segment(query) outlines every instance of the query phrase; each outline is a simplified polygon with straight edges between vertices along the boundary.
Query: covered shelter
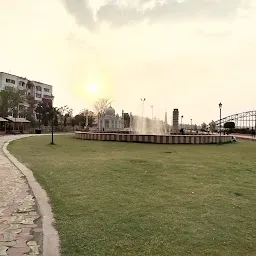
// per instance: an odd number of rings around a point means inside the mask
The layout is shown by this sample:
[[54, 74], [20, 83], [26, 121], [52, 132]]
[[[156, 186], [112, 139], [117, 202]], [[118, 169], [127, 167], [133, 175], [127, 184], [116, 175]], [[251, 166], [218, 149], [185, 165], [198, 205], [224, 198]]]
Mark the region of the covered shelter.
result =
[[21, 118], [17, 117], [17, 118], [10, 116], [9, 116], [5, 118], [8, 121], [9, 125], [8, 130], [19, 131], [23, 133], [26, 130], [28, 130], [28, 126], [30, 123], [30, 121], [25, 118]]
[[1, 117], [0, 118], [0, 133], [6, 133], [6, 126], [8, 122], [7, 120]]

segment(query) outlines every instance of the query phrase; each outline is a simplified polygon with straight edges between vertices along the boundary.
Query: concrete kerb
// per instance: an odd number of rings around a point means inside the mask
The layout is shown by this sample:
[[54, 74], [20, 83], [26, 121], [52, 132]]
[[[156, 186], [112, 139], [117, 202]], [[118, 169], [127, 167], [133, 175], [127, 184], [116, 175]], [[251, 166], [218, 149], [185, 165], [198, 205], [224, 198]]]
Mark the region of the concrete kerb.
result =
[[39, 211], [42, 219], [43, 235], [43, 256], [60, 256], [60, 251], [59, 236], [57, 231], [53, 225], [55, 222], [50, 204], [49, 203], [49, 199], [46, 192], [40, 185], [36, 180], [33, 174], [33, 172], [24, 165], [17, 160], [7, 149], [7, 147], [11, 141], [21, 139], [27, 137], [34, 136], [36, 135], [27, 135], [20, 137], [15, 137], [9, 140], [5, 143], [3, 147], [3, 151], [6, 156], [21, 172], [25, 176], [37, 202]]

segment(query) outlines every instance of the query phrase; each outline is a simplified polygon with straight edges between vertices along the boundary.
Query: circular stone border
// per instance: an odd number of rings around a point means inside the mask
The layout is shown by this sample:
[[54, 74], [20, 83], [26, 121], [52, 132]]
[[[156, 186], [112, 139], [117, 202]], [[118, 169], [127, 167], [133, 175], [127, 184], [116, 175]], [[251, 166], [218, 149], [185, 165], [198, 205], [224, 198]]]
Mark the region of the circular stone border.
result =
[[12, 138], [5, 142], [2, 149], [5, 155], [20, 171], [24, 175], [27, 180], [30, 187], [34, 195], [38, 205], [38, 209], [42, 219], [43, 237], [43, 256], [60, 256], [60, 251], [59, 236], [57, 231], [54, 227], [55, 219], [54, 219], [51, 207], [49, 203], [49, 198], [46, 192], [40, 185], [36, 180], [31, 170], [21, 163], [8, 151], [7, 147], [11, 141], [22, 139], [33, 136], [38, 136], [36, 135], [24, 135], [26, 136]]
[[74, 134], [74, 138], [78, 139], [87, 140], [109, 141], [124, 142], [144, 143], [165, 144], [210, 144], [227, 143], [232, 142], [232, 136], [228, 135], [221, 135], [223, 136], [217, 135], [153, 135], [131, 134], [109, 133], [101, 133], [85, 132], [75, 131]]

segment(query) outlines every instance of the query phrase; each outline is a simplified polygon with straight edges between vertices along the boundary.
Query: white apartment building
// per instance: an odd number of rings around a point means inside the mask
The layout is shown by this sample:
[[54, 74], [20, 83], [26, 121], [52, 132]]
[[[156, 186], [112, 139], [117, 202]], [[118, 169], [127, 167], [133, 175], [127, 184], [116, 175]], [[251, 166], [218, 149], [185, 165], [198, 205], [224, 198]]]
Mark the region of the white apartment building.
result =
[[[30, 80], [26, 78], [18, 76], [3, 72], [0, 72], [0, 91], [4, 89], [5, 89], [6, 86], [9, 86], [17, 88], [23, 90], [21, 89], [26, 89], [27, 91], [27, 95], [32, 97], [31, 98], [35, 100], [35, 103], [44, 102], [49, 102], [53, 101], [54, 98], [52, 92], [52, 86], [47, 84], [42, 83], [37, 81]], [[24, 104], [24, 108], [25, 107], [29, 106], [26, 104]], [[28, 84], [28, 82], [29, 81], [32, 83]]]
[[27, 84], [29, 80], [28, 79], [23, 77], [18, 76], [3, 72], [0, 72], [0, 91], [4, 89], [7, 86], [11, 86], [20, 89], [26, 89], [28, 95], [34, 97], [35, 101], [39, 103], [43, 101], [48, 102], [52, 100], [53, 100], [52, 90], [52, 86], [50, 85], [35, 81], [30, 80], [32, 83], [31, 87]]

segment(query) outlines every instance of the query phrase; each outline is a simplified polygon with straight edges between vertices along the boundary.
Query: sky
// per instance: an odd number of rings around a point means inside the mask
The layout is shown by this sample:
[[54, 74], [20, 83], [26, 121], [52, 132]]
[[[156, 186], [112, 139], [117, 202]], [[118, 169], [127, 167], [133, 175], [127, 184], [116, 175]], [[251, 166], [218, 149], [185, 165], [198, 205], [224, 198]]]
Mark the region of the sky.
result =
[[94, 102], [99, 98], [110, 98], [115, 109], [120, 114], [122, 110], [139, 115], [143, 112], [141, 98], [146, 98], [143, 115], [151, 117], [153, 104], [153, 115], [163, 119], [166, 110], [170, 123], [173, 109], [178, 108], [185, 124], [191, 122], [199, 124], [219, 119], [219, 102], [223, 103], [222, 112], [223, 116], [255, 109], [256, 88], [255, 84], [256, 50], [256, 0], [250, 0], [92, 0], [2, 0], [0, 11], [0, 71], [7, 72], [53, 85], [56, 106], [68, 105], [73, 108], [75, 113], [84, 108], [92, 108]]

